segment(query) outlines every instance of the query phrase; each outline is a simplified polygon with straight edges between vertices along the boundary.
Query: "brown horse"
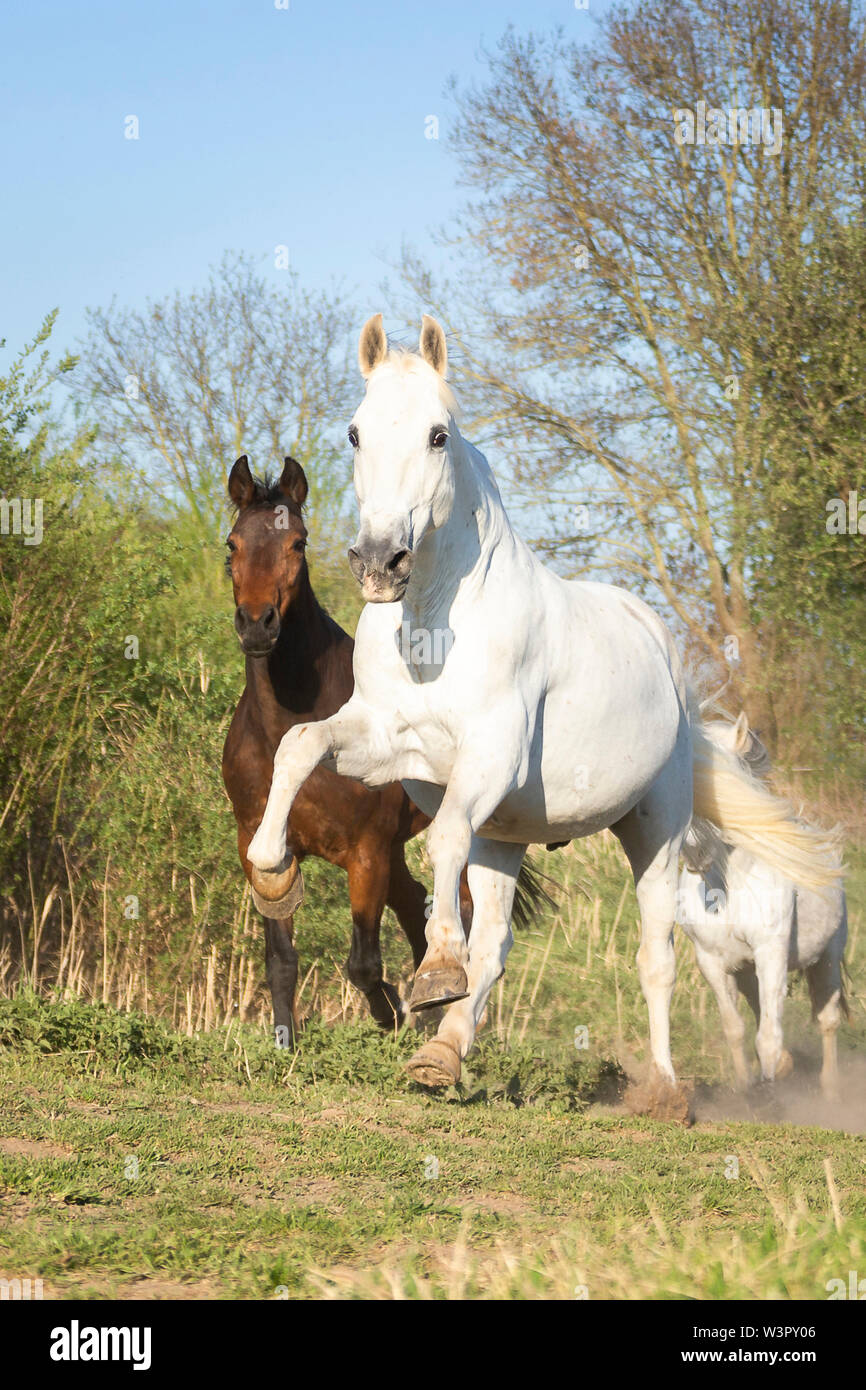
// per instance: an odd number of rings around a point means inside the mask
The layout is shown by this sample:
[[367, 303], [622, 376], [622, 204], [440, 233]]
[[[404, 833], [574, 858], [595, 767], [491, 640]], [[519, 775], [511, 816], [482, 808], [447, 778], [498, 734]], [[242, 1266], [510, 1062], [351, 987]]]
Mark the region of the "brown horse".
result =
[[[307, 532], [301, 512], [309, 488], [301, 465], [288, 457], [278, 482], [255, 480], [244, 455], [232, 467], [227, 490], [238, 512], [227, 541], [236, 610], [235, 627], [246, 658], [246, 684], [229, 729], [223, 755], [223, 779], [235, 813], [241, 863], [265, 917], [266, 967], [278, 1039], [294, 1043], [298, 956], [293, 940], [293, 911], [298, 902], [289, 885], [285, 898], [271, 907], [258, 894], [246, 850], [264, 812], [278, 743], [291, 726], [332, 716], [348, 699], [353, 691], [352, 640], [319, 605], [312, 590], [305, 555]], [[395, 782], [376, 790], [320, 767], [308, 778], [293, 806], [286, 841], [297, 863], [311, 854], [346, 869], [353, 930], [346, 975], [366, 995], [373, 1018], [383, 1027], [391, 1027], [404, 1010], [396, 988], [383, 980], [379, 933], [384, 905], [391, 906], [410, 944], [416, 968], [425, 953], [425, 888], [408, 872], [403, 846], [430, 823]]]

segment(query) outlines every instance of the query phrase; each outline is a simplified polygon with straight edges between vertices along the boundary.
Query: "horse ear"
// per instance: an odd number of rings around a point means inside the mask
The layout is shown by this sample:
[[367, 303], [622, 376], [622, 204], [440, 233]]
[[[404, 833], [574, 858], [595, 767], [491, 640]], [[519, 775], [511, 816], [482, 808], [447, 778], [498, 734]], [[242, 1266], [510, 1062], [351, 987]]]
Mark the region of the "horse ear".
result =
[[362, 375], [366, 378], [381, 364], [387, 353], [387, 339], [383, 325], [383, 317], [381, 312], [369, 317], [361, 330], [358, 353], [359, 367]]
[[304, 506], [308, 493], [308, 483], [303, 469], [299, 463], [290, 456], [286, 456], [284, 463], [284, 468], [279, 481], [280, 491], [294, 502], [300, 508]]
[[422, 325], [419, 343], [420, 355], [440, 375], [444, 378], [447, 372], [447, 349], [445, 335], [439, 323], [429, 315], [423, 314]]
[[741, 712], [738, 716], [734, 727], [735, 737], [735, 748], [738, 753], [745, 751], [749, 747], [750, 741], [750, 733], [747, 716], [745, 712]]
[[228, 491], [230, 499], [238, 510], [242, 510], [252, 502], [256, 491], [256, 485], [249, 467], [247, 456], [244, 455], [237, 459], [230, 472], [228, 483]]

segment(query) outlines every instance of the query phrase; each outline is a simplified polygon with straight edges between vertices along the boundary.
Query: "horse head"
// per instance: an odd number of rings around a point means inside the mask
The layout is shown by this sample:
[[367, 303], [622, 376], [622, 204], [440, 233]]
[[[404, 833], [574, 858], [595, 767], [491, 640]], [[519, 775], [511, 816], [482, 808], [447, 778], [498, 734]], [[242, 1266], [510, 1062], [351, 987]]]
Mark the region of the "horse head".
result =
[[742, 711], [735, 720], [727, 719], [711, 720], [706, 727], [709, 734], [718, 745], [734, 755], [755, 776], [762, 779], [768, 778], [771, 769], [771, 762], [766, 747], [758, 736], [749, 726], [746, 714]]
[[278, 482], [261, 482], [253, 477], [245, 454], [235, 462], [229, 477], [228, 493], [238, 513], [226, 542], [229, 552], [227, 567], [232, 579], [235, 604], [235, 629], [246, 656], [266, 657], [276, 646], [286, 614], [307, 580], [305, 553], [307, 533], [301, 512], [309, 490], [303, 468], [288, 456]]
[[359, 342], [359, 365], [368, 387], [347, 434], [354, 451], [354, 481], [360, 516], [360, 532], [349, 554], [349, 564], [367, 602], [393, 602], [402, 599], [410, 580], [419, 545], [428, 531], [443, 524], [451, 513], [455, 489], [452, 447], [454, 401], [445, 382], [447, 363], [445, 336], [437, 321], [424, 315], [418, 354], [389, 350], [380, 313], [365, 323]]

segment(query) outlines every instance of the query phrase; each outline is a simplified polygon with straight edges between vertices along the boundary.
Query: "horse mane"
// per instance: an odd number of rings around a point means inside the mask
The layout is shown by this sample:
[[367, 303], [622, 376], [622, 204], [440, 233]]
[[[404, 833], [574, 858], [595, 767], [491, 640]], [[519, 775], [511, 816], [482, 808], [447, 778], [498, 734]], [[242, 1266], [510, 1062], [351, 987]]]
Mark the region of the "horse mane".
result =
[[715, 841], [745, 849], [790, 880], [808, 889], [819, 890], [834, 886], [844, 874], [841, 859], [841, 835], [838, 829], [824, 830], [804, 822], [787, 799], [774, 792], [754, 769], [713, 740], [711, 727], [704, 726], [696, 698], [690, 695], [693, 754], [694, 796], [693, 828], [696, 841], [707, 851]]

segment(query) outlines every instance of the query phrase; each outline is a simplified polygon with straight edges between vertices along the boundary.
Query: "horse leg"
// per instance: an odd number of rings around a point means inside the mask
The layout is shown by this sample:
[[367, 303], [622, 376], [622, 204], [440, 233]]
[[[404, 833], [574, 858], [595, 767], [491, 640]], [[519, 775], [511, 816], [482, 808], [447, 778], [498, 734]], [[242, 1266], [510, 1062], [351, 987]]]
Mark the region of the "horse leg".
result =
[[[256, 871], [257, 889], [265, 897], [274, 896], [276, 883], [284, 877], [292, 858], [286, 844], [286, 830], [292, 805], [301, 786], [316, 767], [327, 759], [341, 775], [364, 778], [388, 761], [390, 750], [380, 725], [372, 720], [362, 702], [355, 695], [330, 719], [293, 726], [282, 738], [274, 758], [274, 770], [263, 818], [248, 847], [247, 858]], [[383, 783], [393, 778], [382, 775]]]
[[665, 840], [660, 826], [654, 834], [652, 809], [640, 804], [612, 828], [621, 841], [633, 872], [641, 920], [641, 941], [637, 956], [638, 973], [648, 1010], [652, 1071], [663, 1086], [675, 1087], [676, 1081], [671, 1058], [669, 1012], [676, 973], [673, 933], [679, 876], [678, 863], [681, 835]]
[[822, 1038], [823, 1061], [820, 1085], [826, 1099], [836, 1101], [840, 1100], [837, 1047], [837, 1034], [843, 1011], [843, 995], [841, 971], [841, 951], [835, 948], [835, 941], [831, 940], [820, 957], [806, 972], [812, 1005], [813, 1015], [819, 1026]]
[[637, 956], [638, 974], [648, 1010], [651, 1062], [647, 1082], [631, 1088], [629, 1099], [633, 1109], [659, 1117], [686, 1121], [690, 1110], [685, 1089], [677, 1085], [670, 1052], [670, 1005], [676, 974], [673, 934], [679, 882], [679, 853], [691, 813], [691, 745], [688, 727], [684, 722], [678, 747], [666, 768], [643, 799], [611, 828], [620, 840], [632, 868], [641, 919], [641, 941]]
[[717, 956], [707, 952], [696, 945], [696, 959], [701, 972], [715, 994], [724, 1032], [732, 1057], [738, 1090], [749, 1087], [751, 1078], [744, 1047], [745, 1024], [738, 1008], [738, 994], [736, 982]]
[[347, 967], [347, 975], [351, 983], [365, 994], [373, 1018], [382, 1029], [390, 1029], [402, 1019], [404, 1008], [396, 987], [384, 981], [380, 943], [380, 924], [388, 890], [388, 873], [383, 864], [384, 846], [361, 845], [347, 866], [349, 893], [353, 924], [353, 932]]
[[294, 1048], [298, 1026], [295, 1011], [295, 995], [298, 971], [298, 954], [293, 942], [293, 917], [282, 920], [264, 918], [265, 940], [266, 977], [272, 999], [276, 1046]]
[[[762, 1013], [758, 979], [754, 962], [743, 967], [735, 973], [736, 984], [739, 991], [746, 1000], [754, 1016], [756, 1027], [756, 1036], [761, 1027]], [[793, 1070], [793, 1059], [788, 1051], [782, 1048], [776, 1068], [776, 1078], [781, 1079]]]
[[641, 942], [637, 955], [638, 974], [648, 1009], [652, 1064], [658, 1076], [673, 1087], [675, 1079], [670, 1049], [670, 1004], [676, 976], [675, 956], [673, 944], [673, 924], [678, 876], [678, 866], [675, 854], [671, 863], [664, 858], [645, 871], [636, 881], [636, 891], [641, 917]]
[[468, 993], [466, 998], [450, 1005], [436, 1035], [422, 1046], [411, 1058], [406, 1069], [412, 1079], [430, 1088], [452, 1085], [459, 1081], [462, 1060], [470, 1051], [483, 1016], [491, 988], [504, 971], [507, 957], [513, 941], [510, 921], [516, 882], [527, 846], [507, 844], [473, 837], [468, 866], [468, 883], [473, 905], [473, 917], [469, 946]]
[[425, 935], [427, 896], [425, 886], [412, 876], [405, 861], [405, 847], [401, 844], [394, 846], [391, 857], [391, 869], [386, 903], [395, 913], [412, 951], [414, 970], [418, 968], [426, 950], [426, 939]]
[[793, 1065], [790, 1055], [784, 1050], [782, 1024], [784, 1004], [787, 991], [789, 942], [787, 938], [779, 941], [772, 941], [755, 952], [755, 964], [759, 1001], [759, 1019], [755, 1041], [763, 1081], [772, 1082], [786, 1074]]
[[461, 914], [460, 891], [461, 873], [469, 857], [473, 835], [488, 821], [514, 784], [518, 769], [522, 725], [509, 726], [509, 715], [498, 714], [484, 727], [488, 738], [496, 731], [497, 743], [492, 747], [479, 736], [468, 738], [454, 765], [442, 802], [427, 832], [427, 847], [434, 871], [434, 892], [432, 912], [426, 928], [427, 950], [415, 978], [410, 1007], [416, 1010], [452, 1003], [469, 995], [467, 972], [469, 957]]

